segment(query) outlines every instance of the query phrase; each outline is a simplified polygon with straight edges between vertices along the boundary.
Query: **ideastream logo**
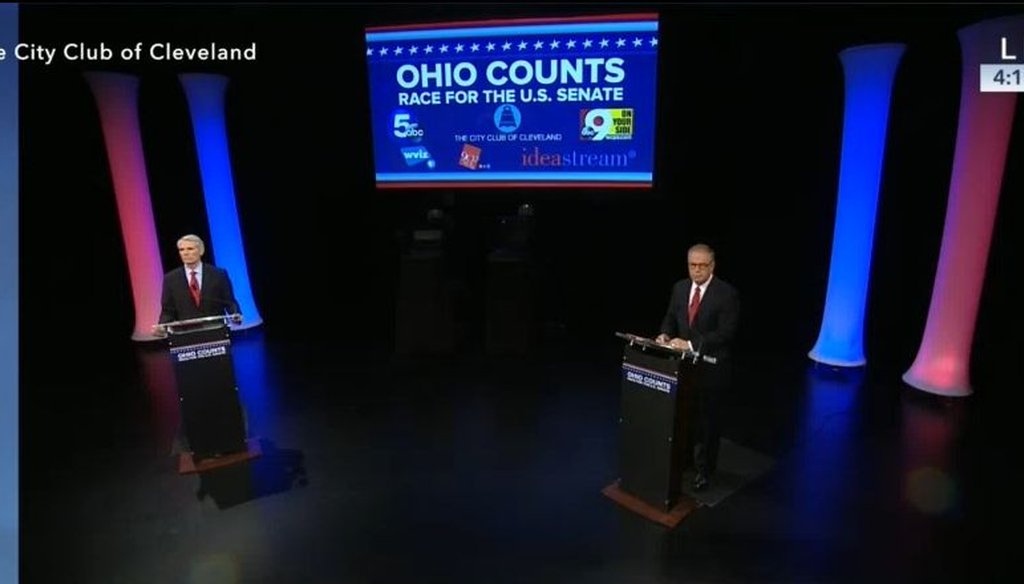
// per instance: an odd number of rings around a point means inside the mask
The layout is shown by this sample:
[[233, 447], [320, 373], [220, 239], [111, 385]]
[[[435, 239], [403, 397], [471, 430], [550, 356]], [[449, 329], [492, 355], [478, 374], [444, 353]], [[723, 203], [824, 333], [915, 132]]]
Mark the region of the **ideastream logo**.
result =
[[562, 152], [551, 152], [543, 151], [536, 145], [533, 149], [523, 148], [521, 156], [521, 166], [526, 167], [594, 168], [625, 168], [630, 166], [632, 160], [636, 158], [636, 150], [630, 150], [625, 153], [582, 153], [574, 150]]

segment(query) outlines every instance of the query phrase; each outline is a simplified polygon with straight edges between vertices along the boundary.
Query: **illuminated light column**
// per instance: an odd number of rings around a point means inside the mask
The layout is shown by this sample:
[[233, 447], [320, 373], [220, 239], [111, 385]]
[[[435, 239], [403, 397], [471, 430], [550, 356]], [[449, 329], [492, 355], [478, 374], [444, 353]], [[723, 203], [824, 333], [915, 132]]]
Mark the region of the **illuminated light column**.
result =
[[235, 328], [252, 328], [262, 323], [251, 289], [235, 198], [224, 114], [224, 100], [227, 78], [221, 75], [207, 74], [181, 74], [179, 78], [185, 90], [191, 114], [210, 230], [211, 243], [218, 266], [228, 271], [243, 317], [242, 323]]
[[969, 377], [971, 349], [1010, 136], [1016, 100], [1015, 93], [981, 93], [980, 64], [997, 63], [1002, 36], [1020, 40], [1024, 29], [1024, 16], [984, 21], [959, 30], [963, 64], [960, 108], [951, 182], [938, 264], [923, 338], [914, 362], [902, 378], [907, 384], [923, 391], [946, 396], [966, 396], [972, 393]]
[[[9, 53], [5, 60], [0, 60], [0, 269], [5, 283], [0, 289], [0, 582], [19, 582], [19, 438], [19, 205], [19, 61]], [[0, 47], [10, 50], [19, 43], [19, 6], [12, 3], [0, 3]], [[30, 315], [26, 315], [26, 321], [30, 322]]]
[[845, 76], [845, 112], [837, 208], [824, 313], [817, 342], [808, 356], [815, 361], [836, 366], [854, 367], [865, 364], [863, 332], [873, 242], [892, 88], [896, 71], [905, 48], [904, 44], [875, 44], [848, 48], [839, 53]]
[[163, 269], [153, 215], [138, 117], [138, 77], [114, 73], [86, 73], [85, 76], [97, 102], [115, 193], [122, 235], [126, 252], [135, 310], [133, 340], [155, 340], [150, 327], [158, 321], [161, 308]]

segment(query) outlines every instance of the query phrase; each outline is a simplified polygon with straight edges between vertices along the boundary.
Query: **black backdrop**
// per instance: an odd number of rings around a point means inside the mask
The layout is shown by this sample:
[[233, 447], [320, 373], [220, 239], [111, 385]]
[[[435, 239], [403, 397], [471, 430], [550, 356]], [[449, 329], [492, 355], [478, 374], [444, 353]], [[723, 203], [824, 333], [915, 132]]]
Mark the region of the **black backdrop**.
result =
[[[21, 6], [21, 41], [52, 45], [76, 41], [120, 46], [139, 41], [190, 44], [257, 42], [258, 62], [215, 65], [149, 62], [133, 65], [21, 64], [21, 290], [23, 387], [54, 373], [47, 360], [55, 342], [81, 342], [79, 323], [89, 323], [89, 347], [76, 352], [93, 367], [96, 353], [128, 348], [133, 316], [129, 281], [99, 117], [82, 70], [116, 70], [140, 75], [140, 115], [148, 173], [165, 269], [176, 264], [175, 238], [186, 232], [208, 235], [187, 105], [175, 75], [186, 71], [228, 74], [227, 121], [236, 193], [254, 293], [269, 336], [338, 347], [339, 354], [387, 354], [392, 340], [397, 246], [394, 235], [434, 206], [446, 206], [460, 230], [469, 289], [481, 294], [479, 276], [494, 220], [528, 201], [536, 208], [545, 267], [545, 319], [563, 324], [569, 338], [582, 344], [607, 342], [615, 329], [655, 333], [672, 283], [685, 273], [685, 248], [704, 240], [718, 250], [718, 275], [738, 285], [744, 301], [740, 351], [779, 356], [806, 354], [815, 341], [823, 308], [836, 198], [843, 111], [843, 78], [837, 52], [852, 45], [899, 41], [909, 45], [897, 73], [879, 211], [867, 324], [869, 361], [897, 376], [911, 364], [923, 330], [939, 248], [951, 170], [961, 78], [957, 28], [990, 17], [1022, 11], [1008, 6], [819, 6], [815, 7], [540, 5], [457, 6], [410, 4], [378, 6]], [[655, 188], [649, 191], [541, 190], [374, 191], [362, 27], [415, 21], [652, 10], [661, 12], [658, 147]], [[1010, 274], [1021, 262], [1019, 223], [1024, 142], [1021, 115], [1016, 116], [974, 348], [975, 383], [991, 384], [1012, 366], [1021, 345], [1008, 337], [1020, 290]]]

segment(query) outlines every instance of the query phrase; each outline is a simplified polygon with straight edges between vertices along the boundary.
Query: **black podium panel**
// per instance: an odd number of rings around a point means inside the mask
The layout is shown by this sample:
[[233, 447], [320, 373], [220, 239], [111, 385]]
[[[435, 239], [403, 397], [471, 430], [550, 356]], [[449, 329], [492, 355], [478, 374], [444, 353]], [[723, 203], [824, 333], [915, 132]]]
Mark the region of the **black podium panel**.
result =
[[183, 427], [194, 458], [202, 458], [238, 452], [246, 450], [246, 430], [233, 369], [229, 328], [221, 326], [174, 332], [168, 339], [178, 387]]
[[487, 273], [486, 321], [485, 346], [489, 354], [523, 354], [531, 351], [536, 346], [538, 324], [535, 286], [536, 282], [535, 269], [532, 262], [525, 258], [493, 254], [488, 258]]
[[444, 258], [440, 251], [404, 253], [400, 261], [399, 283], [396, 301], [396, 320], [395, 343], [396, 353], [402, 355], [450, 353], [454, 351], [455, 335], [452, 300], [444, 269]]
[[654, 352], [628, 346], [624, 349], [622, 369], [622, 395], [620, 429], [620, 489], [651, 505], [666, 510], [672, 508], [679, 496], [681, 476], [687, 451], [687, 425], [691, 364], [677, 355]]

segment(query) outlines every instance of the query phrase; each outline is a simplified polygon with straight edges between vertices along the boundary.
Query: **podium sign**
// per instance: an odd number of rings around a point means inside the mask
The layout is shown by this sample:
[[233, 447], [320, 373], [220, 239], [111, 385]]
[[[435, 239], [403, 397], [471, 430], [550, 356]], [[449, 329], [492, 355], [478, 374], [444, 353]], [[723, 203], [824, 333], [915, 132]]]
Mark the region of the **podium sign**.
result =
[[246, 431], [233, 368], [229, 327], [222, 323], [199, 323], [195, 326], [168, 326], [168, 340], [177, 383], [183, 425], [190, 449], [195, 459], [209, 458], [247, 450]]
[[684, 353], [648, 342], [632, 341], [624, 348], [622, 366], [619, 469], [620, 473], [618, 488], [653, 507], [666, 511], [673, 508], [680, 494], [682, 469], [688, 464], [688, 420], [692, 381], [695, 374], [695, 365]]

